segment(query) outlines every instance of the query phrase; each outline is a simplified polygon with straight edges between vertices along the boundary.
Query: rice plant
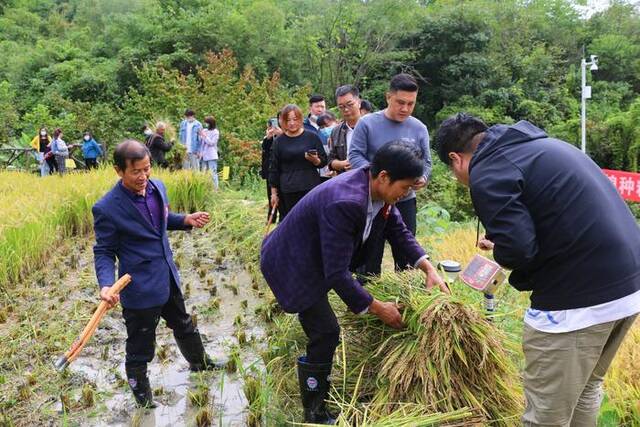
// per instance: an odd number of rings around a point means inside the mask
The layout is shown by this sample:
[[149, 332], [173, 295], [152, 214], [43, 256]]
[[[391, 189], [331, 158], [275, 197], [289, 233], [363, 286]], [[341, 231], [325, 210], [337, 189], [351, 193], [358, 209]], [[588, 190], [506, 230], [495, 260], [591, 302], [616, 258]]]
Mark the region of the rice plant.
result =
[[[392, 413], [396, 408], [396, 402], [416, 403], [440, 412], [448, 412], [467, 407], [483, 414], [487, 420], [498, 421], [515, 417], [520, 413], [523, 401], [517, 368], [503, 348], [510, 346], [505, 336], [477, 310], [465, 304], [464, 300], [455, 295], [447, 296], [437, 291], [425, 291], [421, 273], [410, 272], [403, 274], [386, 274], [368, 286], [368, 290], [377, 298], [384, 301], [397, 300], [404, 309], [403, 317], [405, 329], [398, 331], [392, 330], [370, 316], [357, 316], [345, 313], [342, 324], [346, 335], [344, 368], [346, 372], [365, 370], [364, 381], [360, 386], [360, 390], [381, 413]], [[348, 375], [347, 390], [355, 388], [356, 375]]]
[[[24, 278], [25, 274], [45, 267], [47, 263], [47, 255], [60, 240], [71, 236], [88, 234], [92, 228], [92, 220], [91, 209], [94, 203], [116, 183], [118, 178], [114, 171], [109, 169], [99, 169], [87, 173], [66, 175], [62, 178], [55, 176], [41, 178], [31, 174], [15, 172], [0, 171], [0, 212], [4, 220], [0, 223], [0, 292], [6, 292], [6, 287]], [[172, 208], [176, 211], [191, 212], [204, 209], [210, 198], [212, 189], [210, 179], [204, 174], [188, 172], [162, 172], [157, 175], [167, 186]], [[39, 197], [37, 191], [42, 188], [46, 188], [46, 197]]]
[[636, 425], [640, 424], [640, 372], [638, 368], [640, 365], [640, 321], [636, 321], [627, 334], [605, 378], [605, 388], [608, 399], [606, 405], [603, 409], [605, 411], [610, 410], [616, 414], [622, 425]]

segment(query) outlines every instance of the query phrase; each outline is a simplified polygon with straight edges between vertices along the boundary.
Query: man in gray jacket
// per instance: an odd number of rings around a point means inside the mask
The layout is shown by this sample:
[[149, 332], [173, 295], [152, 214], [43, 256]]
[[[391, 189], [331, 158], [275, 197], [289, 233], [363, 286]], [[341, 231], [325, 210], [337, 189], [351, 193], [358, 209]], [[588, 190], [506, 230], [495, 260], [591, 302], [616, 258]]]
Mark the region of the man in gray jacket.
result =
[[[355, 127], [351, 141], [348, 158], [351, 168], [358, 168], [370, 163], [379, 148], [389, 141], [396, 140], [405, 141], [414, 147], [417, 153], [424, 163], [423, 177], [396, 205], [407, 228], [415, 235], [416, 231], [416, 217], [417, 211], [416, 200], [414, 191], [425, 186], [431, 171], [431, 156], [429, 146], [429, 136], [427, 128], [422, 122], [411, 115], [415, 107], [418, 91], [418, 84], [413, 76], [406, 74], [398, 74], [391, 79], [389, 89], [386, 95], [387, 108], [381, 111], [369, 114], [361, 118]], [[376, 275], [380, 273], [385, 241], [381, 240], [376, 247], [372, 246], [366, 266], [361, 273]], [[392, 249], [396, 270], [405, 269], [410, 262], [402, 254]]]

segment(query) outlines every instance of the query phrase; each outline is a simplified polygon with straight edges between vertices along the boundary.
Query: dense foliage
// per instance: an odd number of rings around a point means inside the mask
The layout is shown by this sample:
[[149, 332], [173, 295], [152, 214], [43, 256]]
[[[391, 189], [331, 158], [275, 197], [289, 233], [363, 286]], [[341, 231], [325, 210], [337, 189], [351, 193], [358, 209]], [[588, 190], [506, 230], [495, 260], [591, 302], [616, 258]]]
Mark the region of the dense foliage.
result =
[[[584, 54], [599, 54], [599, 71], [587, 73], [594, 95], [588, 104], [588, 151], [601, 166], [637, 171], [640, 134], [640, 13], [633, 2], [614, 0], [608, 9], [586, 17], [568, 0], [509, 0], [505, 1], [321, 0], [0, 0], [0, 141], [25, 144], [41, 124], [66, 129], [67, 140], [78, 140], [86, 127], [110, 145], [126, 136], [140, 136], [140, 126], [159, 117], [177, 123], [185, 106], [195, 107], [200, 117], [211, 112], [217, 116], [225, 144], [236, 141], [225, 161], [241, 164], [242, 171], [256, 167], [257, 141], [261, 138], [266, 119], [288, 99], [302, 104], [304, 96], [313, 91], [330, 96], [337, 85], [354, 81], [377, 107], [384, 107], [384, 92], [389, 76], [400, 70], [412, 72], [421, 80], [420, 104], [414, 113], [433, 129], [446, 115], [463, 109], [480, 115], [491, 123], [528, 119], [553, 134], [577, 145], [579, 138], [580, 60]], [[247, 147], [255, 152], [247, 157]]]

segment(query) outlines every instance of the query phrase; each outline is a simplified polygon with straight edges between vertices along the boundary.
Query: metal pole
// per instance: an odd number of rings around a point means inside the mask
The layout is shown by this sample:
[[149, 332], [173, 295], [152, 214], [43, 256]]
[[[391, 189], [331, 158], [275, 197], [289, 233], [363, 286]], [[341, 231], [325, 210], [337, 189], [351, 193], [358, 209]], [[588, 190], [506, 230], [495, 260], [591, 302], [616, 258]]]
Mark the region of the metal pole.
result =
[[583, 153], [586, 153], [586, 99], [585, 95], [586, 77], [586, 60], [582, 57], [581, 64], [581, 149]]

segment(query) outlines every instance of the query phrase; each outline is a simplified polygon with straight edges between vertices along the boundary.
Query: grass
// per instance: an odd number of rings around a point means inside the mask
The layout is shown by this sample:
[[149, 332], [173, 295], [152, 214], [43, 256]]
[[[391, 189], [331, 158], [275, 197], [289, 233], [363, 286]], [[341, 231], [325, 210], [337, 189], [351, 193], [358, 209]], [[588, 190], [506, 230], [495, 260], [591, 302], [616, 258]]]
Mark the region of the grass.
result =
[[[352, 315], [347, 313], [341, 302], [334, 298], [331, 304], [340, 312], [338, 316], [345, 332], [336, 357], [334, 387], [331, 400], [343, 413], [338, 422], [343, 425], [429, 425], [429, 415], [424, 413], [424, 402], [417, 404], [390, 398], [391, 392], [398, 392], [388, 385], [393, 382], [395, 387], [415, 386], [403, 365], [411, 365], [414, 372], [421, 368], [418, 360], [404, 360], [396, 364], [393, 360], [407, 357], [400, 349], [417, 358], [411, 344], [417, 340], [413, 332], [408, 332], [406, 347], [398, 345], [394, 354], [390, 349], [392, 341], [384, 341], [377, 354], [367, 328], [382, 328], [376, 319], [369, 320], [375, 327], [356, 317], [358, 328], [355, 333], [349, 331]], [[482, 416], [494, 419], [494, 424], [519, 425], [519, 410], [524, 400], [518, 385], [512, 382], [520, 377], [513, 369], [522, 369], [524, 363], [521, 347], [521, 341], [524, 312], [529, 303], [529, 294], [516, 291], [506, 284], [497, 292], [497, 307], [492, 324], [501, 337], [499, 345], [505, 350], [500, 359], [502, 364], [509, 365], [509, 384], [500, 385], [507, 390], [501, 397], [511, 396], [510, 409], [501, 414], [494, 411], [500, 404], [493, 403], [494, 412]], [[265, 316], [270, 322], [269, 350], [265, 353], [271, 384], [275, 391], [277, 404], [289, 420], [301, 420], [300, 407], [295, 369], [295, 356], [304, 353], [305, 337], [295, 317], [277, 314]], [[637, 368], [640, 364], [640, 320], [632, 328], [607, 375], [605, 382], [607, 398], [602, 406], [599, 426], [619, 425], [640, 426], [640, 381]], [[445, 233], [419, 237], [419, 241], [428, 249], [434, 260], [453, 259], [464, 265], [480, 250], [475, 247], [476, 232], [475, 223], [451, 228]], [[466, 305], [480, 312], [484, 303], [482, 295], [457, 282], [453, 286], [454, 296]], [[384, 354], [385, 363], [376, 367], [376, 373], [383, 367], [387, 375], [396, 375], [393, 381], [378, 378], [362, 361], [366, 357], [373, 359]], [[458, 404], [470, 404], [471, 412], [465, 416], [477, 417], [479, 412], [472, 407], [479, 406], [486, 410], [486, 404], [473, 404], [474, 399], [463, 395], [467, 400]], [[425, 341], [418, 346], [424, 357], [431, 353], [437, 340]], [[451, 370], [439, 379], [444, 384], [452, 385]], [[266, 302], [259, 310], [262, 315], [268, 313]], [[357, 355], [358, 345], [366, 348], [363, 355]], [[394, 300], [398, 293], [394, 291], [385, 296]], [[376, 404], [376, 390], [382, 390]], [[461, 424], [468, 425], [473, 421], [469, 418]], [[375, 388], [368, 385], [376, 377]], [[440, 409], [455, 408], [455, 404]], [[447, 402], [446, 396], [439, 404]], [[402, 332], [396, 338], [402, 339]], [[443, 372], [440, 365], [436, 369]], [[469, 358], [465, 351], [464, 358]], [[368, 364], [377, 362], [369, 360]]]
[[619, 420], [621, 425], [631, 425], [640, 426], [640, 369], [640, 321], [636, 321], [628, 333], [609, 370], [605, 379], [605, 388], [607, 399], [601, 411], [602, 418], [610, 417]]
[[[464, 292], [448, 297], [436, 291], [425, 291], [421, 274], [412, 272], [403, 275], [387, 274], [366, 286], [377, 299], [398, 301], [404, 308], [403, 314], [405, 329], [397, 331], [385, 326], [372, 315], [352, 315], [337, 298], [332, 298], [332, 303], [340, 319], [343, 335], [335, 363], [332, 400], [342, 410], [341, 425], [394, 425], [418, 425], [449, 421], [463, 421], [467, 425], [477, 422], [491, 422], [495, 425], [513, 425], [522, 410], [522, 396], [517, 365], [513, 357], [507, 337], [478, 310], [467, 304]], [[271, 343], [267, 366], [286, 411], [291, 409], [293, 418], [297, 418], [297, 382], [294, 368], [296, 355], [302, 354], [305, 342], [304, 335], [294, 318], [275, 318], [275, 333]]]
[[[56, 402], [62, 402], [64, 422], [73, 424], [96, 410], [99, 394], [69, 371], [59, 374], [54, 371], [51, 361], [66, 350], [90, 317], [96, 303], [94, 298], [87, 299], [85, 290], [97, 287], [91, 265], [82, 268], [78, 276], [67, 277], [66, 271], [78, 263], [78, 253], [91, 245], [92, 219], [90, 209], [94, 202], [116, 182], [117, 177], [112, 170], [103, 169], [88, 173], [40, 178], [29, 174], [0, 171], [0, 211], [5, 216], [0, 224], [0, 320], [0, 338], [4, 344], [0, 348], [0, 414], [18, 425], [44, 425], [62, 421], [55, 409]], [[170, 192], [178, 200], [172, 200], [172, 209], [179, 211], [191, 211], [210, 204], [211, 184], [208, 176], [188, 173], [159, 174]], [[121, 317], [117, 309], [108, 313], [107, 317]], [[201, 198], [192, 201], [189, 197]]]
[[[88, 245], [91, 239], [68, 240], [73, 236], [88, 236], [92, 227], [90, 209], [93, 203], [117, 181], [112, 170], [98, 170], [90, 173], [44, 178], [12, 172], [0, 172], [0, 211], [3, 215], [0, 231], [0, 330], [0, 424], [49, 424], [56, 421], [73, 424], [100, 406], [100, 394], [85, 386], [74, 375], [53, 373], [49, 361], [65, 349], [90, 316], [94, 307], [76, 291], [96, 284], [91, 270], [86, 276], [66, 278], [69, 289], [60, 289], [60, 272], [77, 263], [77, 246]], [[507, 424], [513, 408], [506, 410], [504, 415], [476, 402], [462, 390], [465, 386], [452, 368], [483, 354], [493, 357], [481, 345], [476, 352], [450, 345], [442, 336], [456, 331], [456, 324], [462, 321], [476, 325], [479, 319], [472, 317], [482, 308], [482, 296], [456, 283], [455, 300], [429, 301], [429, 308], [439, 307], [438, 316], [459, 315], [445, 329], [433, 332], [418, 308], [427, 303], [428, 295], [400, 295], [406, 305], [405, 318], [410, 326], [404, 336], [385, 329], [369, 315], [366, 325], [357, 324], [365, 318], [344, 314], [340, 317], [345, 335], [336, 362], [332, 402], [343, 411], [339, 422], [343, 425], [464, 425], [481, 419], [505, 417], [502, 422]], [[216, 262], [221, 265], [226, 257], [233, 257], [245, 265], [258, 292], [265, 289], [258, 265], [265, 218], [263, 202], [256, 202], [258, 192], [224, 191], [212, 195], [209, 176], [186, 172], [159, 175], [168, 186], [173, 211], [210, 210], [211, 222], [205, 229], [217, 243]], [[283, 314], [267, 290], [263, 303], [256, 311], [268, 326], [268, 347], [263, 351], [268, 373], [253, 376], [244, 387], [255, 421], [275, 425], [301, 419], [294, 359], [303, 352], [306, 339], [295, 317]], [[607, 375], [605, 386], [607, 398], [602, 408], [601, 425], [640, 425], [640, 381], [636, 367], [640, 365], [640, 322], [636, 322]], [[476, 343], [493, 328], [504, 343], [496, 365], [491, 369], [503, 369], [495, 381], [510, 379], [522, 364], [520, 342], [523, 312], [528, 304], [527, 296], [506, 286], [497, 293], [498, 306], [493, 323], [476, 334]], [[418, 237], [435, 260], [453, 259], [465, 264], [475, 253], [475, 225], [448, 228], [446, 233]], [[365, 363], [354, 346], [363, 327], [373, 335], [379, 345]], [[503, 390], [502, 396], [488, 396], [483, 390], [482, 402], [513, 396], [513, 383], [492, 385]], [[404, 393], [423, 396], [425, 388], [436, 397], [433, 401], [399, 401]], [[204, 406], [199, 413], [198, 426], [212, 423], [211, 409]], [[431, 370], [418, 362], [428, 357], [442, 374], [434, 382]], [[239, 350], [235, 347], [228, 370], [239, 370]], [[209, 308], [212, 314], [225, 306], [213, 297]], [[62, 416], [51, 409], [53, 402], [65, 402]], [[446, 386], [456, 390], [455, 397], [445, 395]], [[448, 354], [451, 361], [448, 370], [441, 367]], [[386, 298], [397, 298], [398, 292], [386, 291]], [[380, 371], [381, 378], [371, 373], [371, 365]], [[440, 327], [443, 320], [434, 317], [432, 323]], [[434, 334], [441, 338], [429, 342], [426, 337]], [[398, 369], [405, 364], [411, 365], [409, 370]], [[121, 317], [119, 313], [110, 311], [109, 316]], [[212, 298], [216, 284], [210, 282]], [[471, 311], [460, 311], [461, 304]], [[345, 309], [337, 302], [338, 312]], [[389, 280], [400, 280], [393, 274]]]
[[475, 416], [482, 415], [487, 421], [506, 420], [506, 424], [521, 412], [522, 408], [517, 368], [506, 350], [507, 338], [486, 318], [482, 312], [466, 302], [463, 294], [456, 291], [450, 297], [435, 291], [425, 291], [422, 274], [415, 272], [403, 274], [385, 274], [366, 287], [378, 299], [385, 301], [397, 300], [403, 308], [404, 330], [398, 331], [388, 328], [371, 316], [358, 316], [344, 312], [342, 325], [345, 332], [343, 369], [347, 374], [347, 390], [349, 395], [353, 395], [355, 372], [364, 372], [363, 378], [357, 381], [360, 395], [371, 400], [368, 408], [375, 408], [375, 413], [388, 415], [402, 407], [404, 402], [419, 404], [426, 409], [423, 415], [433, 412], [445, 413], [468, 407]]
[[[90, 233], [92, 229], [91, 207], [117, 180], [117, 176], [112, 169], [99, 169], [87, 173], [67, 175], [63, 177], [53, 176], [42, 178], [32, 174], [0, 171], [0, 214], [4, 220], [0, 224], [0, 292], [4, 293], [28, 273], [49, 267], [47, 254], [63, 239], [76, 235], [85, 235]], [[163, 173], [153, 175], [163, 180], [167, 186], [172, 209], [189, 212], [204, 209], [209, 200], [211, 189], [209, 178], [204, 174], [188, 172]]]

